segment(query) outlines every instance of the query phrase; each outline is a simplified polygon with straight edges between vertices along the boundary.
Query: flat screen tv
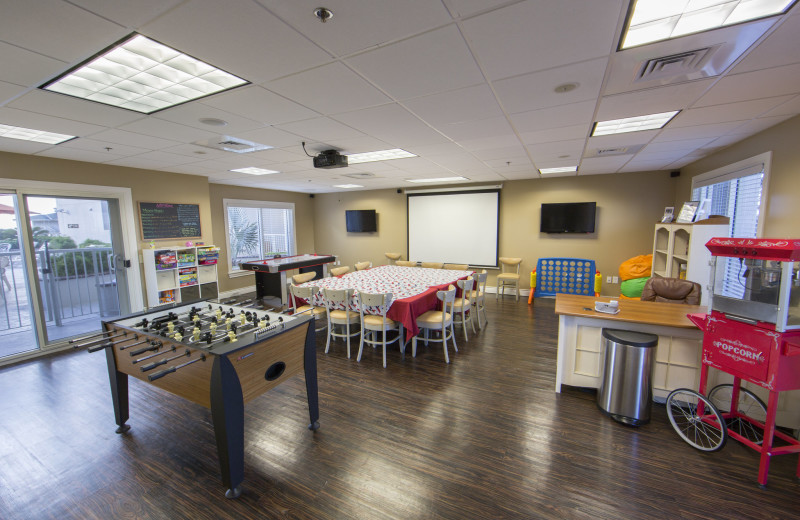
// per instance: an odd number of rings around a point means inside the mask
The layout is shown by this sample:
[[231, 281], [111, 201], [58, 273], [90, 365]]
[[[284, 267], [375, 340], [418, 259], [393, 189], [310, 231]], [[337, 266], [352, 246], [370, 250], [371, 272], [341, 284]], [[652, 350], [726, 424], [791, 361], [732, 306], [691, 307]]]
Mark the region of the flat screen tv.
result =
[[596, 202], [580, 202], [578, 203], [550, 203], [541, 205], [541, 220], [540, 231], [544, 233], [593, 233], [595, 229]]
[[346, 210], [346, 228], [347, 232], [377, 232], [376, 210]]

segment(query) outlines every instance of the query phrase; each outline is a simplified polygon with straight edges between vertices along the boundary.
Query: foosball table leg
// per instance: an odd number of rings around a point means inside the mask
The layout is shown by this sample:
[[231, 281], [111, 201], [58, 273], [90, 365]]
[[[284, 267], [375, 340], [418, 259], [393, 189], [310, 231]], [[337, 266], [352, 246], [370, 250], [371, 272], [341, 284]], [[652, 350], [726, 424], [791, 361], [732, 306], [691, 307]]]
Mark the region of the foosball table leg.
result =
[[313, 319], [308, 325], [306, 340], [304, 348], [304, 372], [306, 384], [308, 408], [309, 408], [310, 422], [308, 429], [312, 430], [316, 430], [320, 427], [319, 420], [318, 390], [317, 375], [315, 324]]
[[125, 424], [129, 418], [128, 376], [127, 374], [117, 371], [114, 356], [113, 348], [105, 348], [106, 352], [109, 376], [115, 419], [118, 426], [115, 433], [120, 434], [130, 431], [130, 426]]
[[234, 368], [228, 358], [224, 356], [215, 356], [211, 377], [211, 386], [210, 390], [212, 419], [215, 434], [223, 484], [227, 489], [225, 494], [226, 498], [236, 498], [242, 493], [241, 484], [243, 480], [244, 448], [244, 408], [242, 388]]

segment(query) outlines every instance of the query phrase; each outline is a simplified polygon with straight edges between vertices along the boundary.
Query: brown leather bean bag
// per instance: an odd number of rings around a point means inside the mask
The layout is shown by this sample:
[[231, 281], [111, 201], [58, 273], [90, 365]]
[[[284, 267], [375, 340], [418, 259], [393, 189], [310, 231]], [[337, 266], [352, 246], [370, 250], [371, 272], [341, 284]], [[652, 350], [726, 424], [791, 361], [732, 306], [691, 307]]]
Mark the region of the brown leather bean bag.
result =
[[695, 305], [699, 305], [701, 297], [701, 288], [700, 284], [687, 280], [675, 278], [659, 278], [653, 277], [648, 280], [643, 289], [641, 297], [641, 301], [651, 301]]

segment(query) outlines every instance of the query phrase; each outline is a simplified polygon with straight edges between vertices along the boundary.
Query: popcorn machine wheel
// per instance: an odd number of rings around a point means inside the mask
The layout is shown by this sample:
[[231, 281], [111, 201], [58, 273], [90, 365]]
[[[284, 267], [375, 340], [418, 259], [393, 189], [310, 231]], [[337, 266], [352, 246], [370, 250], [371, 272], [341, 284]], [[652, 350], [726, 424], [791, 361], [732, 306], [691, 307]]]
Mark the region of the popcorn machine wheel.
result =
[[[800, 240], [764, 239], [712, 238], [706, 245], [712, 254], [711, 295], [708, 314], [689, 314], [689, 318], [704, 332], [699, 390], [677, 389], [669, 394], [666, 405], [669, 419], [675, 430], [688, 443], [699, 450], [711, 452], [721, 449], [729, 436], [760, 453], [758, 483], [763, 489], [766, 485], [770, 460], [773, 455], [800, 453], [800, 441], [776, 428], [778, 397], [781, 391], [800, 389], [800, 274], [796, 263], [800, 258]], [[705, 394], [710, 367], [733, 375], [733, 384], [718, 385]], [[743, 380], [767, 389], [769, 397], [766, 405], [752, 392], [740, 386]], [[800, 480], [800, 460], [795, 473]]]

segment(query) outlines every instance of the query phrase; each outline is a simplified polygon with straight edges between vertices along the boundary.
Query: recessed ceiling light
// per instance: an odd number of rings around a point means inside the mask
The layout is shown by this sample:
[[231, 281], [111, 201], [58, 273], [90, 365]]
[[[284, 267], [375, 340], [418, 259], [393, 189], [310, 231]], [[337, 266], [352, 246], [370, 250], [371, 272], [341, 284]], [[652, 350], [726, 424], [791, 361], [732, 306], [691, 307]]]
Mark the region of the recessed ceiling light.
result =
[[74, 139], [76, 136], [49, 132], [7, 125], [0, 124], [0, 137], [30, 141], [48, 144], [59, 144], [69, 140]]
[[418, 183], [427, 183], [444, 182], [463, 181], [467, 181], [470, 179], [460, 176], [453, 177], [432, 178], [410, 179], [406, 179], [407, 182]]
[[623, 34], [620, 49], [636, 46], [672, 38], [775, 15], [785, 12], [797, 0], [636, 0], [626, 30]]
[[136, 33], [40, 88], [147, 114], [249, 83], [247, 81]]
[[224, 120], [216, 118], [203, 118], [199, 119], [199, 122], [211, 126], [227, 126], [228, 122]]
[[562, 173], [565, 172], [576, 172], [578, 168], [577, 166], [567, 166], [569, 167], [564, 167], [542, 168], [538, 170], [542, 174]]
[[597, 136], [647, 130], [658, 129], [666, 125], [679, 111], [668, 112], [646, 115], [600, 122], [596, 122], [591, 136]]
[[246, 168], [233, 169], [228, 171], [243, 173], [253, 175], [262, 175], [279, 173], [281, 172], [272, 170], [253, 167], [244, 167]]
[[392, 149], [388, 150], [385, 150], [352, 154], [347, 154], [349, 165], [368, 162], [398, 159], [404, 158], [416, 157], [416, 155], [401, 149]]
[[362, 188], [365, 186], [354, 184], [344, 184], [342, 185], [334, 185], [334, 187], [338, 188], [349, 189], [358, 188]]

